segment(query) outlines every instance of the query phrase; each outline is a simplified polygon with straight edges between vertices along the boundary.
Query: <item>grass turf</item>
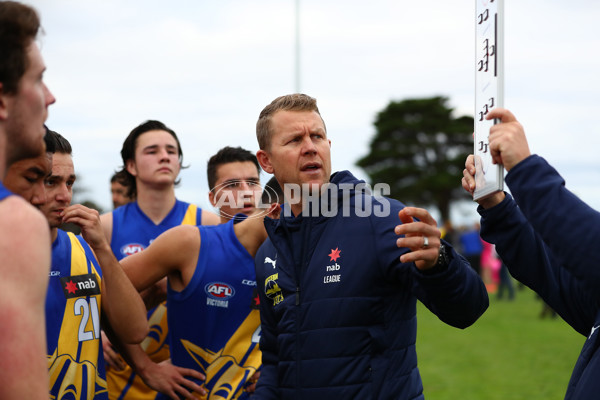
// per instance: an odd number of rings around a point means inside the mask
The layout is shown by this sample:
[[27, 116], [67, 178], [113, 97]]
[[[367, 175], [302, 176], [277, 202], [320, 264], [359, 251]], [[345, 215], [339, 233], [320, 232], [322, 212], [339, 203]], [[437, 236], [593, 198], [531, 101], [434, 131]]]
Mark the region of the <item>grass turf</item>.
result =
[[540, 319], [543, 304], [531, 290], [517, 290], [515, 301], [497, 300], [495, 294], [490, 294], [490, 307], [474, 325], [464, 330], [456, 329], [445, 324], [418, 302], [418, 329], [417, 350], [419, 367], [423, 381], [425, 398], [429, 400], [493, 400], [497, 399], [524, 400], [542, 399], [546, 400], [563, 399], [572, 370], [585, 338], [576, 332], [559, 317]]

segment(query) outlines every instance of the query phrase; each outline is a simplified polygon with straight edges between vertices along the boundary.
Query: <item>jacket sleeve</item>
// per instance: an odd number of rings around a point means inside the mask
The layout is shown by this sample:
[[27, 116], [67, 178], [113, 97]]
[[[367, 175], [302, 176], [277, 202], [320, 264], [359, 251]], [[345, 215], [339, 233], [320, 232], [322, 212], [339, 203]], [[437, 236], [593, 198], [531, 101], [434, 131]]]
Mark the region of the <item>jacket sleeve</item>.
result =
[[280, 398], [278, 390], [278, 381], [277, 376], [278, 360], [276, 326], [276, 322], [273, 314], [271, 301], [265, 296], [265, 282], [264, 263], [259, 261], [265, 258], [260, 248], [255, 258], [255, 266], [257, 281], [257, 286], [260, 302], [261, 334], [259, 345], [262, 355], [262, 361], [261, 372], [256, 389], [252, 397], [254, 399], [266, 400], [271, 399], [275, 400]]
[[394, 232], [395, 226], [401, 223], [398, 217], [398, 212], [404, 207], [401, 203], [392, 201], [390, 217], [378, 218], [372, 223], [376, 239], [377, 251], [379, 262], [383, 267], [384, 276], [399, 283], [407, 288], [430, 310], [444, 322], [455, 327], [465, 328], [474, 323], [488, 307], [489, 301], [486, 288], [482, 281], [464, 258], [455, 252], [450, 244], [444, 242], [450, 253], [450, 265], [444, 270], [423, 273], [417, 269], [414, 263], [401, 263], [399, 257], [409, 249], [396, 247], [396, 241], [398, 237]]
[[495, 244], [498, 253], [514, 277], [535, 291], [568, 323], [581, 334], [588, 335], [590, 326], [594, 323], [595, 313], [598, 308], [598, 300], [593, 291], [587, 288], [584, 283], [559, 264], [557, 259], [541, 238], [534, 230], [510, 195], [506, 193], [506, 198], [499, 204], [487, 210], [479, 207], [478, 211], [481, 215], [481, 234], [484, 240]]
[[467, 260], [455, 251], [450, 244], [442, 240], [449, 252], [450, 262], [446, 269], [438, 271], [421, 271], [412, 264], [411, 269], [414, 278], [413, 289], [416, 297], [432, 312], [442, 321], [452, 326], [463, 329], [473, 324], [485, 311], [489, 305], [489, 300], [486, 287], [481, 279], [469, 264]]
[[515, 166], [506, 176], [506, 181], [515, 200], [525, 217], [547, 245], [551, 249], [559, 264], [570, 270], [577, 277], [589, 283], [591, 287], [597, 287], [600, 283], [600, 252], [596, 251], [600, 234], [600, 213], [591, 208], [565, 187], [565, 182], [555, 169], [548, 164], [544, 159], [536, 155], [532, 155]]

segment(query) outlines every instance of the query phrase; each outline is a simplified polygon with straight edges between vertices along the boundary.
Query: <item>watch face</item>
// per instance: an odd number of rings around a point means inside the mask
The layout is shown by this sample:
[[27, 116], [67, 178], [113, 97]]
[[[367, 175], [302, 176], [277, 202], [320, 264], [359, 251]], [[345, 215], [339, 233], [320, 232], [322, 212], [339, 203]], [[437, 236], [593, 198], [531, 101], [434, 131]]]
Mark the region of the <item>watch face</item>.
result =
[[440, 244], [439, 253], [437, 264], [438, 265], [443, 266], [447, 266], [449, 263], [449, 256], [448, 256], [446, 247], [442, 244]]

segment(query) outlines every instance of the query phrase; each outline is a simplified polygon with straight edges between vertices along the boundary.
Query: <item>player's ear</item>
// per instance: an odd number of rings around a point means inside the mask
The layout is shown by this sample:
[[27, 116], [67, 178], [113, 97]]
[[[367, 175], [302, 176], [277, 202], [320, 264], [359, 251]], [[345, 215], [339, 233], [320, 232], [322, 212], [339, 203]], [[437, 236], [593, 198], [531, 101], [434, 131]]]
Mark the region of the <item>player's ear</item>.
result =
[[263, 151], [262, 149], [257, 152], [256, 156], [258, 160], [259, 163], [264, 171], [270, 174], [274, 173], [273, 172], [273, 169], [270, 158], [269, 154], [264, 150]]
[[209, 199], [210, 203], [213, 207], [216, 207], [216, 201], [214, 193], [211, 189], [208, 194]]
[[126, 169], [129, 173], [135, 177], [136, 175], [137, 177], [137, 171], [135, 167], [135, 161], [132, 159], [130, 159], [126, 161], [125, 165]]

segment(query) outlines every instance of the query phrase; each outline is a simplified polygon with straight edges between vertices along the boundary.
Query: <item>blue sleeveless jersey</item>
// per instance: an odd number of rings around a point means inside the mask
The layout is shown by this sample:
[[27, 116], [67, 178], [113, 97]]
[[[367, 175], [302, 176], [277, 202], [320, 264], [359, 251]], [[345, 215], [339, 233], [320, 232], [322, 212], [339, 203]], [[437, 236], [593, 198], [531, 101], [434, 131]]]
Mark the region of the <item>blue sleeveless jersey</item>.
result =
[[[160, 223], [156, 224], [145, 215], [136, 202], [131, 202], [112, 211], [113, 222], [111, 244], [112, 250], [118, 260], [143, 250], [149, 246], [151, 242], [164, 232], [173, 227], [181, 225], [201, 225], [201, 209], [194, 205], [177, 200], [174, 207]], [[116, 371], [109, 367], [107, 373], [110, 399], [126, 399], [137, 400], [156, 399], [157, 392], [148, 387], [138, 375], [128, 366], [122, 371]], [[166, 302], [152, 309], [148, 313], [150, 332], [141, 344], [142, 347], [152, 360], [157, 363], [169, 359], [169, 344]]]
[[111, 245], [113, 252], [118, 260], [145, 249], [154, 239], [167, 230], [178, 225], [201, 225], [201, 209], [194, 205], [177, 200], [176, 203], [168, 215], [157, 225], [147, 217], [139, 207], [137, 202], [132, 202], [118, 208], [112, 212], [113, 222]]
[[47, 350], [50, 384], [50, 399], [108, 399], [106, 376], [100, 335], [101, 286], [102, 272], [88, 244], [81, 237], [58, 230], [58, 235], [52, 246], [52, 262], [48, 290], [45, 303]]
[[[206, 375], [205, 388], [209, 391], [208, 399], [240, 399], [248, 397], [243, 389], [247, 381], [261, 365], [261, 354], [258, 347], [260, 332], [260, 321], [257, 298], [254, 260], [238, 240], [233, 230], [233, 220], [223, 225], [198, 227], [201, 240], [201, 247], [196, 268], [192, 278], [183, 291], [177, 292], [168, 287], [167, 305], [169, 310], [168, 319], [171, 338], [171, 357], [174, 365], [195, 369]], [[160, 394], [158, 398], [168, 398]]]

